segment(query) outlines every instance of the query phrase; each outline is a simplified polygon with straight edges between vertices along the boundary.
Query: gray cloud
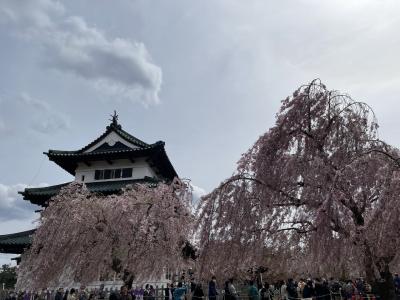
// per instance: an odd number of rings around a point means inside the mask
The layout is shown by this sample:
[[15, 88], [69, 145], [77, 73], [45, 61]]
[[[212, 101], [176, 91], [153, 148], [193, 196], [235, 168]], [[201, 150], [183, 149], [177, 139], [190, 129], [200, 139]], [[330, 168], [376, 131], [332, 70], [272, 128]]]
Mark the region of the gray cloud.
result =
[[144, 44], [121, 38], [108, 38], [98, 28], [88, 25], [82, 17], [65, 15], [64, 8], [60, 3], [48, 0], [21, 1], [7, 0], [3, 4], [0, 10], [0, 19], [4, 23], [13, 24], [17, 34], [39, 43], [43, 49], [43, 55], [42, 62], [44, 66], [62, 72], [73, 74], [89, 83], [97, 89], [110, 95], [116, 96], [134, 101], [139, 101], [146, 105], [159, 102], [158, 94], [161, 88], [162, 74], [160, 67], [153, 63]]
[[0, 105], [1, 109], [0, 122], [0, 136], [11, 138], [17, 133], [24, 132], [28, 129], [46, 135], [53, 135], [71, 128], [70, 118], [64, 113], [57, 110], [47, 102], [33, 97], [29, 93], [24, 92], [17, 95], [7, 95], [7, 97], [3, 96]]
[[47, 116], [49, 117], [43, 118], [36, 118], [36, 119], [32, 121], [32, 129], [33, 129], [44, 134], [52, 134], [59, 131], [64, 130], [69, 128], [69, 122], [61, 116], [51, 115]]
[[36, 35], [41, 29], [53, 27], [53, 18], [62, 16], [64, 13], [64, 8], [62, 4], [58, 2], [50, 0], [36, 0], [32, 1], [14, 0], [2, 0], [0, 8], [0, 22], [5, 23], [12, 23], [17, 24], [25, 30], [15, 33], [25, 35], [29, 34]]
[[18, 191], [22, 191], [28, 186], [24, 184], [6, 185], [0, 183], [0, 222], [10, 221], [15, 220], [21, 220], [23, 221], [28, 219], [33, 220], [35, 216], [34, 212], [38, 207], [29, 203], [28, 201], [24, 201], [21, 195], [18, 194]]
[[20, 103], [32, 109], [31, 113], [32, 119], [30, 122], [31, 128], [34, 130], [44, 134], [53, 134], [70, 128], [70, 121], [68, 117], [62, 113], [55, 110], [46, 102], [37, 99], [32, 97], [26, 93], [21, 93], [18, 99]]
[[50, 106], [45, 102], [34, 98], [26, 92], [22, 92], [19, 96], [19, 98], [18, 100], [22, 103], [37, 109], [40, 110], [50, 111]]

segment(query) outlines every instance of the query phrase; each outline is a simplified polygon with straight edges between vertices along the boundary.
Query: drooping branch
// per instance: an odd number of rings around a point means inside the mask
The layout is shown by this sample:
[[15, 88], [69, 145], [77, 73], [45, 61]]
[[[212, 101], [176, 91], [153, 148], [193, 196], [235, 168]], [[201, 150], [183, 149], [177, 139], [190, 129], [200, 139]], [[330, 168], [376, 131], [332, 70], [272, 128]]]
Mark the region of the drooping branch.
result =
[[[395, 246], [400, 245], [399, 236], [393, 237], [393, 231], [398, 225], [383, 220], [400, 218], [400, 212], [394, 198], [400, 191], [400, 152], [379, 140], [375, 113], [368, 104], [354, 100], [346, 94], [328, 90], [317, 78], [309, 84], [302, 86], [283, 101], [274, 126], [261, 136], [239, 161], [236, 172], [201, 201], [198, 224], [199, 238], [205, 249], [200, 256], [203, 263], [211, 262], [209, 255], [226, 251], [233, 260], [228, 266], [220, 266], [229, 274], [237, 273], [243, 264], [241, 253], [245, 253], [252, 264], [262, 263], [262, 251], [273, 252], [277, 249], [296, 249], [305, 254], [301, 257], [315, 257], [321, 267], [330, 270], [326, 257], [350, 272], [354, 270], [364, 272], [371, 267], [364, 258], [369, 256], [363, 243], [367, 241], [374, 259], [371, 263], [399, 261], [398, 257], [392, 256], [385, 243]], [[303, 261], [302, 265], [316, 263]], [[296, 221], [308, 220], [301, 224]], [[387, 223], [391, 224], [393, 228], [388, 227]]]
[[68, 285], [75, 281], [87, 283], [98, 279], [99, 274], [107, 276], [117, 270], [135, 275], [136, 280], [145, 280], [149, 278], [158, 278], [162, 275], [164, 267], [179, 268], [187, 266], [188, 261], [181, 256], [183, 242], [189, 240], [194, 220], [185, 197], [189, 195], [187, 185], [175, 183], [169, 185], [160, 183], [156, 186], [150, 186], [139, 184], [126, 188], [121, 194], [107, 196], [91, 194], [83, 184], [74, 183], [63, 189], [60, 194], [54, 197], [47, 208], [42, 212], [41, 225], [36, 232], [30, 250], [23, 256], [19, 270], [18, 287], [26, 289], [36, 289], [51, 286]]

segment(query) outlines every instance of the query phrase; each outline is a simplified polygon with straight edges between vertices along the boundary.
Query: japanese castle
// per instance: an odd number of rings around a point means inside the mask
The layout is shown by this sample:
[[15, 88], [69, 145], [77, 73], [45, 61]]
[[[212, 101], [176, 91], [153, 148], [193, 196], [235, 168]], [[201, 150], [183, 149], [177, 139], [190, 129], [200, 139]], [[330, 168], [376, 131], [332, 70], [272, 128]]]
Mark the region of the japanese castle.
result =
[[[118, 117], [114, 111], [110, 125], [106, 127], [106, 131], [91, 143], [79, 150], [72, 151], [56, 150], [50, 150], [44, 153], [53, 162], [75, 177], [75, 181], [84, 183], [91, 192], [100, 193], [106, 195], [120, 192], [127, 184], [144, 183], [171, 182], [177, 175], [166, 153], [163, 140], [151, 144], [147, 144], [123, 130], [118, 121]], [[35, 229], [27, 231], [4, 235], [0, 235], [0, 253], [21, 254], [30, 246], [32, 237]], [[45, 208], [52, 197], [58, 194], [61, 188], [72, 182], [38, 188], [27, 188], [23, 191], [19, 192], [25, 200]]]

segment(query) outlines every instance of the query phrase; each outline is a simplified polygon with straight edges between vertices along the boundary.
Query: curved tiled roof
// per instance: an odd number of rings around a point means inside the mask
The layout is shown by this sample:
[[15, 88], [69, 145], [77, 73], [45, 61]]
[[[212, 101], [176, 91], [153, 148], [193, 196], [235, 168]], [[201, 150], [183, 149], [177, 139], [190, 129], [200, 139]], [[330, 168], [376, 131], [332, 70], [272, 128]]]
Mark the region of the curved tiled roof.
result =
[[111, 123], [110, 125], [106, 127], [106, 131], [103, 134], [87, 145], [76, 152], [83, 152], [95, 145], [97, 143], [106, 136], [112, 131], [116, 133], [122, 138], [135, 145], [141, 148], [144, 148], [150, 145], [146, 143], [135, 137], [131, 135], [127, 132], [123, 130], [121, 125], [116, 123]]
[[148, 145], [145, 147], [139, 148], [119, 149], [113, 150], [112, 148], [109, 150], [100, 151], [84, 152], [81, 150], [75, 151], [53, 150], [48, 150], [50, 151], [43, 153], [50, 157], [53, 156], [75, 157], [88, 157], [92, 156], [109, 154], [118, 153], [133, 153], [157, 148], [162, 147], [166, 144], [165, 143], [161, 141], [156, 142], [156, 143]]
[[[86, 183], [86, 187], [88, 188], [90, 192], [96, 193], [100, 193], [109, 194], [119, 192], [123, 188], [130, 184], [141, 183], [146, 183], [155, 184], [160, 181], [150, 177], [146, 177], [142, 179], [125, 180], [103, 181], [90, 182]], [[23, 195], [25, 200], [30, 200], [32, 203], [37, 204], [45, 207], [50, 198], [58, 194], [62, 187], [66, 186], [72, 182], [69, 182], [61, 184], [47, 187], [33, 188], [27, 188], [22, 192], [18, 192]]]
[[4, 235], [0, 235], [0, 252], [3, 253], [8, 253], [19, 254], [23, 253], [24, 249], [30, 246], [30, 245], [32, 241], [32, 236], [36, 230], [37, 229], [32, 229], [34, 230], [30, 230], [22, 232], [11, 234]]
[[[104, 133], [86, 146], [79, 150], [70, 151], [60, 150], [54, 150], [50, 149], [48, 152], [44, 152], [50, 159], [72, 175], [74, 175], [79, 162], [83, 162], [90, 163], [90, 161], [126, 159], [133, 159], [139, 157], [144, 157], [148, 158], [154, 162], [154, 166], [159, 170], [162, 177], [166, 179], [171, 180], [178, 176], [167, 156], [164, 148], [165, 144], [163, 141], [159, 141], [152, 144], [148, 144], [140, 140], [123, 130], [121, 126], [116, 122], [112, 122]], [[90, 148], [97, 144], [111, 132], [114, 132], [126, 141], [136, 146], [134, 148], [118, 143], [112, 146], [105, 144], [101, 145], [92, 151], [86, 152]]]

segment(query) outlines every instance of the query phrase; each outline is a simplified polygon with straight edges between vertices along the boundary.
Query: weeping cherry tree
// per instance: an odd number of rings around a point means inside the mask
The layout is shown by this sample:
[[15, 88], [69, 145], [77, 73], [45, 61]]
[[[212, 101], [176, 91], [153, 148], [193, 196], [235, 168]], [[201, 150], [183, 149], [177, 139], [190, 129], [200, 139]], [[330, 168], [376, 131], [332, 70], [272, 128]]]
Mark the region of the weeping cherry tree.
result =
[[121, 194], [105, 196], [91, 193], [84, 184], [72, 183], [51, 200], [48, 207], [41, 213], [40, 224], [33, 238], [32, 246], [23, 256], [19, 269], [17, 288], [34, 289], [49, 287], [67, 286], [75, 282], [88, 283], [111, 274], [128, 274], [137, 281], [160, 278], [167, 267], [178, 270], [186, 267], [188, 262], [181, 253], [189, 239], [193, 218], [189, 205], [190, 191], [188, 184], [176, 179], [172, 184], [159, 183], [155, 186], [140, 184], [126, 187]]
[[[358, 275], [365, 276], [369, 282], [385, 282], [386, 290], [393, 290], [391, 276], [392, 267], [399, 267], [400, 227], [400, 208], [398, 196], [400, 192], [400, 175], [398, 150], [381, 141], [378, 136], [378, 125], [373, 111], [366, 103], [355, 101], [348, 95], [329, 90], [317, 79], [309, 84], [301, 87], [283, 101], [274, 126], [261, 136], [249, 150], [239, 160], [237, 169], [233, 176], [222, 182], [220, 186], [203, 198], [198, 211], [197, 229], [200, 248], [199, 269], [203, 277], [214, 273], [224, 277], [244, 275], [250, 267], [262, 266], [268, 262], [270, 268], [286, 268], [287, 276], [294, 274], [346, 276]], [[268, 259], [273, 255], [275, 260]]]

